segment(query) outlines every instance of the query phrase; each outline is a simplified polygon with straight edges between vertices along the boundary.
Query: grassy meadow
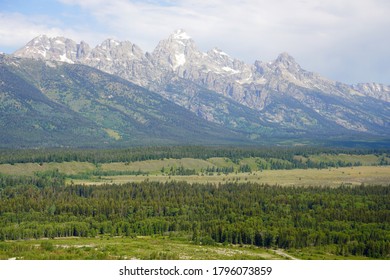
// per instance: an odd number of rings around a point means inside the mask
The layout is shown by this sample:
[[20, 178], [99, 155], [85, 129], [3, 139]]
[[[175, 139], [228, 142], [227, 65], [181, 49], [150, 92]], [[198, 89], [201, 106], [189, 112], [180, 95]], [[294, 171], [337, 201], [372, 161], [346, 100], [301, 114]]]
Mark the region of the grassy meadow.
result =
[[132, 238], [126, 237], [119, 237], [101, 236], [96, 238], [64, 238], [33, 240], [13, 241], [0, 243], [0, 259], [65, 259], [82, 260], [88, 259], [97, 260], [101, 259], [116, 260], [129, 260], [133, 259], [148, 260], [171, 260], [175, 259], [188, 260], [199, 260], [250, 259], [254, 260], [271, 259], [290, 259], [291, 257], [282, 255], [274, 250], [252, 246], [218, 245], [213, 246], [192, 244], [187, 238], [179, 237], [157, 236], [153, 237], [147, 236], [141, 236]]
[[100, 184], [113, 183], [117, 184], [129, 182], [140, 182], [147, 180], [160, 182], [179, 181], [185, 181], [191, 183], [210, 183], [217, 184], [229, 182], [251, 182], [263, 184], [286, 186], [332, 186], [336, 187], [342, 184], [349, 185], [372, 184], [386, 184], [390, 182], [390, 166], [359, 166], [357, 167], [348, 167], [324, 169], [309, 169], [303, 170], [299, 169], [289, 170], [272, 170], [258, 171], [247, 173], [238, 173], [220, 174], [216, 173], [211, 175], [206, 174], [182, 176], [178, 175], [164, 175], [160, 174], [150, 175], [127, 175], [105, 176], [100, 176], [87, 179], [74, 179], [68, 180], [68, 183], [83, 184]]
[[120, 237], [100, 236], [92, 238], [63, 238], [31, 240], [8, 241], [0, 244], [0, 260], [29, 260], [33, 259], [38, 260], [173, 260], [177, 259], [184, 260], [284, 260], [298, 259], [329, 260], [337, 260], [349, 259], [364, 260], [369, 258], [362, 257], [350, 256], [346, 257], [335, 254], [336, 249], [331, 246], [319, 248], [314, 248], [282, 250], [275, 248], [261, 248], [256, 246], [244, 245], [226, 245], [222, 244], [208, 245], [192, 244], [189, 238], [181, 237], [156, 236], [152, 237], [148, 236], [140, 236], [132, 238], [126, 237]]
[[[66, 175], [68, 184], [94, 184], [140, 182], [146, 180], [162, 182], [175, 181], [186, 181], [192, 183], [206, 183], [247, 182], [285, 186], [338, 186], [342, 184], [350, 185], [371, 184], [390, 184], [390, 165], [379, 165], [379, 157], [374, 155], [316, 155], [309, 158], [314, 162], [329, 161], [336, 162], [341, 160], [345, 163], [362, 163], [358, 166], [298, 169], [281, 169], [275, 170], [258, 168], [259, 164], [266, 166], [266, 160], [259, 158], [244, 158], [234, 162], [230, 158], [214, 157], [206, 160], [193, 158], [149, 160], [130, 162], [117, 162], [97, 164], [86, 162], [60, 162], [0, 164], [0, 174], [19, 176], [17, 175], [30, 176], [39, 173], [55, 170]], [[182, 168], [193, 171], [192, 175], [176, 175], [172, 171]], [[231, 172], [211, 171], [213, 167], [215, 171], [219, 168], [231, 168]], [[248, 166], [251, 171], [247, 172], [240, 171], [240, 166]]]

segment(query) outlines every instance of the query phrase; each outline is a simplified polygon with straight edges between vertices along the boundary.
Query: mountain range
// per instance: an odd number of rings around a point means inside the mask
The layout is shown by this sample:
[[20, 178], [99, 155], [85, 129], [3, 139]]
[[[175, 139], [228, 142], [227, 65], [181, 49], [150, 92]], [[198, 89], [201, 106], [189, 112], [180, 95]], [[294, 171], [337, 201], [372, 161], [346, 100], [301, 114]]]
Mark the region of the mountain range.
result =
[[280, 54], [273, 62], [255, 61], [252, 65], [234, 58], [217, 48], [204, 52], [199, 50], [194, 40], [183, 30], [177, 30], [166, 39], [161, 41], [152, 52], [146, 52], [131, 42], [108, 39], [93, 48], [83, 41], [79, 43], [63, 37], [39, 36], [11, 55], [0, 55], [0, 112], [1, 146], [84, 146], [170, 144], [247, 144], [272, 143], [287, 144], [322, 143], [326, 141], [375, 141], [379, 138], [386, 143], [390, 136], [390, 87], [382, 84], [368, 83], [349, 85], [327, 79], [317, 74], [305, 70], [287, 53]]

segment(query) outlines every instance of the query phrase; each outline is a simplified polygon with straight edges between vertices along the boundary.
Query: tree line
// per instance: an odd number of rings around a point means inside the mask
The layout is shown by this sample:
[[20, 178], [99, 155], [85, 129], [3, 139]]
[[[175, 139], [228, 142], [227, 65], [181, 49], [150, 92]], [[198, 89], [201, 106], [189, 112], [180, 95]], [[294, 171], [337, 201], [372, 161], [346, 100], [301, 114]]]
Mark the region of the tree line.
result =
[[[157, 160], [167, 158], [179, 159], [184, 158], [208, 159], [214, 157], [221, 157], [228, 158], [236, 163], [243, 158], [257, 157], [267, 159], [279, 159], [290, 163], [284, 165], [283, 168], [301, 168], [305, 167], [312, 168], [323, 168], [335, 166], [349, 166], [350, 163], [339, 162], [327, 163], [305, 162], [294, 159], [295, 156], [302, 156], [307, 157], [311, 155], [326, 154], [336, 155], [338, 154], [363, 155], [371, 154], [382, 155], [386, 155], [390, 154], [390, 149], [358, 149], [315, 147], [241, 147], [217, 147], [195, 146], [165, 146], [159, 147], [136, 147], [124, 149], [31, 149], [5, 150], [0, 150], [0, 164], [9, 164], [33, 162], [34, 163], [57, 162], [68, 162], [72, 161], [85, 162], [89, 162], [97, 164], [101, 163], [120, 162], [131, 162], [149, 160]], [[270, 160], [270, 164], [275, 169], [281, 169], [281, 161], [277, 161], [273, 163]], [[389, 165], [390, 163], [387, 157], [382, 157], [380, 165]], [[357, 162], [352, 165], [360, 164]]]

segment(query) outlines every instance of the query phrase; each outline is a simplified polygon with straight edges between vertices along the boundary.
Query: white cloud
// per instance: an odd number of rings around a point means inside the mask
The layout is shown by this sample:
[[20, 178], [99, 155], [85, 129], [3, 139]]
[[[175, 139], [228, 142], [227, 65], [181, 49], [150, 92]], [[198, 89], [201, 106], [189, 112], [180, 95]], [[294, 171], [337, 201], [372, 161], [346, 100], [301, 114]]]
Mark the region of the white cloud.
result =
[[28, 16], [18, 13], [0, 13], [0, 50], [8, 53], [12, 52], [25, 45], [29, 41], [38, 36], [44, 34], [50, 36], [62, 36], [70, 38], [77, 41], [83, 40], [87, 42], [100, 42], [109, 36], [108, 35], [97, 32], [96, 33], [82, 27], [72, 26], [64, 27], [64, 23], [50, 16], [33, 16], [35, 17]]
[[[21, 14], [14, 13], [12, 14], [6, 14], [0, 13], [0, 33], [1, 43], [2, 47], [11, 48], [15, 46], [23, 46], [26, 42], [26, 38], [32, 39], [34, 37], [44, 32], [52, 33], [54, 31], [53, 28], [47, 27], [42, 24], [37, 20], [30, 20]], [[44, 18], [40, 20], [44, 23]]]
[[[286, 51], [293, 55], [303, 67], [334, 79], [350, 82], [373, 80], [390, 84], [390, 51], [387, 47], [390, 41], [387, 35], [390, 25], [390, 1], [382, 0], [247, 0], [240, 1], [226, 0], [162, 0], [136, 1], [122, 0], [59, 0], [64, 4], [81, 8], [85, 13], [93, 17], [101, 26], [105, 26], [104, 34], [99, 30], [92, 30], [90, 26], [70, 26], [65, 29], [52, 27], [53, 25], [35, 22], [29, 27], [30, 21], [15, 19], [15, 23], [20, 25], [18, 29], [23, 35], [14, 35], [9, 41], [19, 41], [27, 36], [27, 32], [43, 31], [60, 32], [77, 40], [83, 39], [92, 45], [106, 37], [112, 37], [122, 40], [129, 40], [137, 44], [146, 51], [151, 51], [157, 45], [158, 41], [165, 38], [176, 29], [183, 28], [191, 35], [201, 49], [205, 51], [217, 46], [233, 56], [252, 63], [256, 59], [267, 61], [274, 59], [280, 52]], [[0, 17], [0, 38], [4, 37], [1, 22]]]

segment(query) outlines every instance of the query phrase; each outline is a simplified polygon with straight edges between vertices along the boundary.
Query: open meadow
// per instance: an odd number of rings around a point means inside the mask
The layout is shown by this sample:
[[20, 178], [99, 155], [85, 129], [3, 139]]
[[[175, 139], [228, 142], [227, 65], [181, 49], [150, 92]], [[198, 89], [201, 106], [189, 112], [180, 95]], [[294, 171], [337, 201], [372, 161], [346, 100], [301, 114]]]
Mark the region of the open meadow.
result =
[[286, 186], [331, 186], [336, 187], [342, 185], [379, 184], [386, 184], [390, 183], [390, 166], [359, 166], [357, 167], [349, 167], [322, 169], [269, 170], [249, 172], [222, 174], [221, 173], [194, 175], [164, 175], [160, 174], [150, 175], [126, 175], [104, 176], [98, 176], [87, 179], [69, 179], [67, 183], [82, 184], [102, 184], [113, 183], [118, 184], [130, 182], [140, 182], [147, 180], [159, 182], [180, 181], [185, 181], [191, 183], [205, 183], [220, 184], [228, 182], [250, 182], [264, 184]]
[[291, 257], [283, 255], [274, 250], [250, 246], [224, 245], [208, 245], [192, 244], [189, 240], [182, 237], [154, 236], [142, 236], [130, 238], [128, 237], [119, 237], [101, 236], [94, 238], [63, 238], [34, 240], [12, 241], [0, 244], [0, 259], [86, 259], [99, 260], [103, 259], [116, 260], [129, 260], [133, 259], [150, 260], [172, 260], [176, 259], [187, 260], [199, 260], [252, 259], [256, 260], [267, 259], [290, 259]]
[[[148, 160], [129, 162], [114, 162], [97, 164], [73, 161], [69, 162], [17, 163], [11, 164], [0, 164], [0, 174], [19, 176], [31, 176], [35, 174], [56, 170], [67, 178], [67, 184], [98, 184], [136, 182], [147, 180], [160, 182], [177, 181], [185, 181], [191, 183], [212, 183], [217, 184], [229, 182], [251, 182], [255, 183], [285, 186], [338, 186], [342, 184], [350, 185], [371, 184], [390, 184], [390, 165], [380, 165], [380, 161], [383, 157], [372, 155], [346, 155], [342, 154], [337, 156], [333, 155], [316, 155], [309, 158], [299, 157], [294, 158], [299, 161], [306, 161], [310, 159], [314, 164], [323, 162], [330, 163], [343, 162], [340, 167], [334, 164], [325, 168], [292, 168], [288, 165], [290, 162], [277, 159], [265, 160], [261, 158], [242, 158], [233, 162], [230, 158], [214, 157], [207, 159], [200, 159], [192, 158]], [[272, 169], [270, 161], [287, 165], [289, 168]], [[386, 155], [386, 160], [390, 160]]]

